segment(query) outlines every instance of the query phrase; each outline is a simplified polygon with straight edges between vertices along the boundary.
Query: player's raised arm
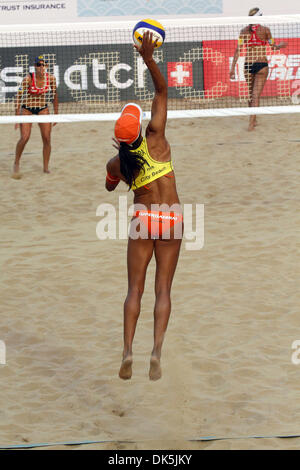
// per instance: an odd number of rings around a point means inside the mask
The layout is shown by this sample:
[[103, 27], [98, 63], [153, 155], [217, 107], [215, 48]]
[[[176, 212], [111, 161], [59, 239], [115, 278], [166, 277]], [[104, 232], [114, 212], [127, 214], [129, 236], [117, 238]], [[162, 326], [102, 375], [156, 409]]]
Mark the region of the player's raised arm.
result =
[[155, 95], [152, 104], [151, 115], [151, 119], [146, 130], [164, 135], [167, 117], [167, 96], [168, 92], [166, 80], [160, 70], [153, 57], [153, 52], [157, 41], [153, 42], [153, 35], [149, 32], [144, 32], [143, 39], [141, 47], [135, 46], [138, 51], [143, 58], [146, 65], [150, 72], [155, 89]]

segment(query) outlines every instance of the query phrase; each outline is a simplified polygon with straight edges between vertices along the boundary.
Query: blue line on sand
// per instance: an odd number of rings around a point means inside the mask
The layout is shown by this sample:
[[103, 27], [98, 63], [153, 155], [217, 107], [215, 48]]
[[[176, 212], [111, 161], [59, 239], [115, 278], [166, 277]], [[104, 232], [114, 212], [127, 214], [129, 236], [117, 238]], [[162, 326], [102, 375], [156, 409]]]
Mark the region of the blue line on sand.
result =
[[[139, 441], [132, 441], [120, 440], [100, 440], [78, 441], [70, 441], [51, 443], [36, 443], [28, 444], [12, 445], [0, 446], [0, 450], [9, 449], [20, 449], [41, 447], [58, 446], [66, 446], [85, 445], [92, 444], [111, 443], [115, 442], [122, 443], [133, 443], [144, 442], [143, 440]], [[239, 436], [218, 437], [212, 436], [206, 436], [187, 440], [187, 442], [209, 441], [224, 440], [250, 439], [260, 439], [283, 438], [299, 438], [300, 434], [296, 434], [294, 435], [275, 435], [267, 436], [269, 435]]]

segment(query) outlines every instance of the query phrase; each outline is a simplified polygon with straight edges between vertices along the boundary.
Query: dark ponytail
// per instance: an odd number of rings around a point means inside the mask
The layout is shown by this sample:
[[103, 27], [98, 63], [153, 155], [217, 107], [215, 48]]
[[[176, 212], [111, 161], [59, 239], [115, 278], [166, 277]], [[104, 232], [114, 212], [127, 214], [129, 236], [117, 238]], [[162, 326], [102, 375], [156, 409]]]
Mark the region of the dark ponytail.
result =
[[149, 163], [138, 153], [130, 150], [131, 147], [127, 143], [121, 142], [119, 152], [120, 166], [120, 170], [126, 181], [130, 189], [135, 182], [135, 179], [138, 175], [142, 169], [145, 173], [144, 165]]

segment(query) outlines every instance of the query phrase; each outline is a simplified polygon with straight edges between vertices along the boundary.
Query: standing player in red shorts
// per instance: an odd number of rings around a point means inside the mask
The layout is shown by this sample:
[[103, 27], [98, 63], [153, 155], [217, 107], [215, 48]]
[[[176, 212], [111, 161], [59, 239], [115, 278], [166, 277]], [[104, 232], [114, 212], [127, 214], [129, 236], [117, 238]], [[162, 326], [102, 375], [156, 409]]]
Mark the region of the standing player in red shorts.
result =
[[[260, 98], [269, 72], [267, 54], [266, 50], [268, 44], [273, 50], [277, 50], [287, 46], [283, 43], [276, 45], [269, 28], [258, 24], [251, 24], [241, 30], [238, 42], [238, 46], [235, 52], [231, 68], [230, 75], [231, 80], [235, 78], [235, 67], [240, 54], [240, 48], [245, 45], [247, 49], [244, 67], [244, 72], [249, 92], [249, 107], [258, 107]], [[257, 124], [256, 115], [251, 115], [250, 117], [248, 130], [252, 131]], [[249, 11], [249, 16], [263, 16], [259, 8], [254, 8]]]
[[[46, 98], [50, 96], [53, 101], [54, 111], [58, 115], [58, 97], [56, 87], [56, 81], [55, 77], [47, 72], [47, 64], [42, 55], [35, 58], [35, 72], [27, 75], [23, 81], [16, 98], [16, 115], [49, 115], [49, 110]], [[22, 154], [26, 144], [30, 138], [32, 123], [15, 124], [17, 129], [20, 125], [20, 138], [17, 144], [16, 149], [14, 167], [14, 172], [13, 177], [19, 175], [19, 167]], [[51, 149], [51, 137], [52, 123], [39, 123], [40, 130], [43, 142], [43, 169], [44, 173], [50, 173], [49, 168], [49, 164]]]

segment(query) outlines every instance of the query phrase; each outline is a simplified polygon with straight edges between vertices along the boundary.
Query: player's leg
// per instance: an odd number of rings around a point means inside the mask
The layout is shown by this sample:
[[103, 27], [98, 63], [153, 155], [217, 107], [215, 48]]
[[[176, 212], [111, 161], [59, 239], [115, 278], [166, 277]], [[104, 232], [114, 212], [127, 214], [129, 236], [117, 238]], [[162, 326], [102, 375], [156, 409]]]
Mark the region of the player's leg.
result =
[[[21, 123], [19, 127], [20, 127], [20, 138], [17, 143], [15, 153], [14, 169], [14, 173], [19, 173], [20, 164], [20, 160], [25, 147], [30, 137], [31, 133], [32, 123]], [[22, 108], [22, 115], [32, 115], [32, 113], [26, 109]]]
[[124, 379], [129, 379], [131, 376], [132, 352], [132, 346], [137, 322], [140, 312], [142, 294], [143, 294], [147, 268], [152, 256], [154, 243], [152, 239], [135, 239], [129, 238], [128, 243], [127, 261], [128, 271], [128, 291], [124, 306], [124, 340], [123, 359], [120, 370], [119, 376]]
[[[259, 107], [260, 97], [262, 93], [264, 86], [268, 76], [268, 72], [269, 70], [267, 66], [263, 67], [260, 71], [255, 74], [254, 75], [253, 87], [252, 91], [251, 106], [254, 107]], [[250, 132], [255, 127], [256, 121], [256, 116], [250, 116], [250, 121], [249, 128]]]
[[253, 87], [252, 96], [251, 106], [256, 107], [260, 106], [259, 105], [260, 96], [261, 96], [264, 86], [268, 76], [268, 66], [264, 67], [258, 72], [255, 75]]
[[[255, 77], [254, 74], [247, 70], [247, 72], [245, 72], [245, 77], [248, 87], [248, 104], [250, 108], [252, 105], [253, 89], [254, 85], [254, 81]], [[249, 125], [248, 130], [253, 130], [256, 125], [257, 121], [256, 119], [256, 115], [250, 115], [249, 118]]]
[[180, 239], [172, 239], [170, 240], [156, 240], [154, 249], [155, 253], [156, 263], [155, 294], [156, 298], [154, 310], [154, 343], [150, 363], [150, 369], [149, 376], [151, 380], [158, 380], [161, 376], [160, 359], [161, 355], [161, 351], [171, 311], [171, 287], [177, 264], [182, 240]]
[[[43, 171], [46, 173], [50, 173], [49, 168], [49, 163], [51, 151], [51, 137], [52, 123], [39, 123], [39, 124], [41, 135], [43, 142]], [[45, 115], [49, 114], [49, 109], [47, 108], [41, 111], [40, 111], [39, 115]]]

